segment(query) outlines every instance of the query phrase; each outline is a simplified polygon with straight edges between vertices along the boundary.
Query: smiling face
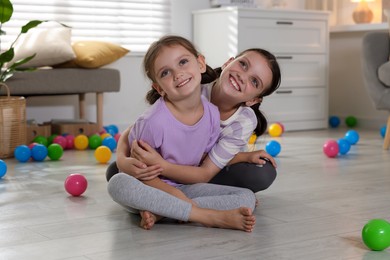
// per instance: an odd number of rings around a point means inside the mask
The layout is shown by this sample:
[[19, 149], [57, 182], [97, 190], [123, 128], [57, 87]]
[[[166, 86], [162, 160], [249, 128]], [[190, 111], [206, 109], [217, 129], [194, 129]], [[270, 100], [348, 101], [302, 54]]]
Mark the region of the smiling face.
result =
[[194, 94], [197, 90], [200, 91], [201, 72], [202, 74], [204, 72], [206, 67], [203, 59], [195, 57], [193, 54], [181, 45], [174, 45], [170, 46], [164, 46], [160, 51], [154, 63], [155, 83], [154, 81], [153, 86], [160, 94], [160, 95], [171, 101], [180, 101]]
[[220, 78], [220, 84], [221, 92], [226, 96], [226, 100], [233, 103], [240, 104], [245, 103], [248, 107], [260, 101], [260, 96], [270, 87], [272, 79], [272, 72], [269, 66], [268, 61], [264, 56], [254, 51], [248, 51], [241, 56], [227, 62], [223, 68]]

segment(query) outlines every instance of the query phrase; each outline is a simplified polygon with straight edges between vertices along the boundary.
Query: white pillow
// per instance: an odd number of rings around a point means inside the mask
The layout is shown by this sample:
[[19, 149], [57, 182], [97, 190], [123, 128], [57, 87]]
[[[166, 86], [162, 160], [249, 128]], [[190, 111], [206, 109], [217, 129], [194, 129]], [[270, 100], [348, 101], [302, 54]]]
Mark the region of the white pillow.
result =
[[71, 28], [63, 27], [55, 27], [57, 28], [39, 29], [35, 28], [25, 34], [23, 38], [19, 38], [15, 46], [15, 56], [11, 62], [9, 62], [10, 65], [19, 60], [30, 56], [36, 54], [35, 58], [19, 67], [36, 67], [49, 66], [68, 61], [74, 59], [76, 56], [71, 45]]

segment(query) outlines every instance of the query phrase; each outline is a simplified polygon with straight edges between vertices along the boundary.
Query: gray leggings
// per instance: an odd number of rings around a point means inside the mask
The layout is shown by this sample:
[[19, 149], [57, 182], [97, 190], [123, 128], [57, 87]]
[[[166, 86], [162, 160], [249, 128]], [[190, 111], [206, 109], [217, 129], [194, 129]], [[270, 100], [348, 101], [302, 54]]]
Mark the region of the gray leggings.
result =
[[[108, 191], [113, 200], [124, 207], [132, 213], [136, 213], [140, 210], [146, 210], [161, 216], [184, 221], [188, 221], [192, 207], [191, 203], [184, 201], [158, 189], [146, 185], [140, 181], [133, 177], [124, 173], [117, 173], [109, 180], [108, 187]], [[186, 196], [194, 201], [200, 208], [204, 208], [220, 210], [227, 210], [242, 207], [248, 207], [254, 210], [256, 201], [255, 195], [250, 189], [235, 187], [205, 183], [197, 183], [199, 184], [181, 185], [178, 187]]]

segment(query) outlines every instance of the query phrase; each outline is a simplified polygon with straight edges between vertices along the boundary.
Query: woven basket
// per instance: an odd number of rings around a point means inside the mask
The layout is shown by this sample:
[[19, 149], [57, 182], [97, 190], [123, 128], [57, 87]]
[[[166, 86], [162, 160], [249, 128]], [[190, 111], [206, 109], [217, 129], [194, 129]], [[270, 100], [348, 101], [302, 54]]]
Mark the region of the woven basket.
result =
[[13, 157], [14, 150], [18, 145], [26, 144], [26, 101], [24, 97], [18, 97], [10, 96], [10, 92], [8, 87], [5, 83], [0, 83], [0, 88], [6, 88], [7, 96], [0, 96], [0, 159], [6, 158]]

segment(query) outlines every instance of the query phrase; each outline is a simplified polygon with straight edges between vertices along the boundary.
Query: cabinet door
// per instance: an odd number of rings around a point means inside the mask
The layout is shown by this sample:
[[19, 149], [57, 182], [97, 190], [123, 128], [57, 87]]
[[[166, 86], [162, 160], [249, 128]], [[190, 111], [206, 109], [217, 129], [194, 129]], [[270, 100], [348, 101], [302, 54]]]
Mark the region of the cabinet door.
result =
[[[299, 130], [313, 128], [321, 128], [326, 127], [327, 118], [327, 106], [325, 102], [327, 97], [326, 88], [295, 89], [286, 89], [278, 89], [276, 92], [267, 97], [265, 97], [259, 109], [264, 112], [269, 122], [280, 122], [285, 125], [287, 131], [290, 130]], [[311, 123], [316, 121], [320, 122], [319, 124]], [[291, 127], [293, 123], [295, 127]]]
[[238, 23], [238, 37], [239, 51], [249, 48], [258, 47], [266, 49], [274, 53], [325, 53], [327, 44], [327, 26], [326, 22], [322, 21], [289, 20], [283, 19], [284, 20], [254, 18], [241, 18]]
[[280, 55], [276, 54], [276, 57], [280, 66], [281, 72], [281, 87], [311, 87], [315, 86], [318, 87], [327, 85], [326, 73], [327, 69], [326, 65], [327, 63], [325, 55]]

